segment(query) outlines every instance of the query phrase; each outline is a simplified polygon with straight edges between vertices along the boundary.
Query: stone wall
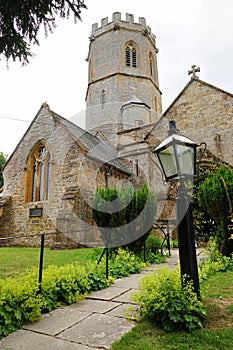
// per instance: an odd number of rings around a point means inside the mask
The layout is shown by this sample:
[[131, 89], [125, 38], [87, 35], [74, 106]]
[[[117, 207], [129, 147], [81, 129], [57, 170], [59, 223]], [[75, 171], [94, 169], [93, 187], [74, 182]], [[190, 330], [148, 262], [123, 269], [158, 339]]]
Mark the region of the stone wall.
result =
[[[91, 206], [91, 195], [89, 202], [86, 193], [93, 194], [97, 186], [105, 187], [106, 183], [105, 172], [110, 167], [94, 160], [89, 160], [85, 148], [82, 149], [75, 139], [59, 121], [53, 113], [49, 110], [48, 106], [44, 106], [38, 114], [25, 135], [10, 158], [4, 170], [4, 190], [0, 205], [2, 215], [0, 217], [0, 237], [13, 236], [22, 237], [26, 235], [27, 239], [23, 238], [12, 241], [12, 244], [17, 245], [31, 246], [40, 244], [40, 237], [29, 236], [43, 233], [46, 234], [46, 245], [53, 246], [61, 246], [62, 241], [66, 247], [73, 247], [78, 245], [78, 241], [71, 238], [68, 233], [62, 231], [63, 225], [58, 226], [58, 218], [61, 218], [61, 213], [68, 210], [69, 214], [84, 217], [82, 211], [85, 206], [84, 201]], [[27, 170], [27, 159], [34, 145], [42, 141], [50, 151], [51, 159], [51, 167], [50, 196], [48, 200], [40, 201], [28, 201], [27, 188], [33, 184], [28, 181]], [[108, 178], [110, 187], [126, 175], [114, 169]], [[42, 217], [29, 217], [29, 210], [36, 207], [42, 208], [43, 213]], [[85, 210], [87, 214], [87, 220], [92, 225], [91, 221], [90, 210]], [[81, 192], [83, 198], [79, 197]], [[11, 244], [11, 242], [6, 242], [6, 244]]]
[[[155, 37], [151, 31], [144, 18], [139, 18], [139, 23], [135, 23], [133, 14], [126, 14], [126, 20], [121, 20], [121, 14], [117, 12], [113, 14], [112, 20], [110, 23], [107, 17], [103, 19], [99, 27], [97, 23], [93, 25], [88, 56], [89, 70], [89, 78], [86, 99], [87, 104], [86, 121], [87, 130], [91, 130], [96, 128], [100, 128], [110, 140], [116, 144], [116, 132], [119, 131], [119, 124], [122, 124], [121, 107], [130, 101], [134, 101], [135, 97], [150, 108], [150, 123], [156, 121], [162, 113], [161, 100], [161, 93], [159, 89], [157, 62], [157, 51]], [[126, 66], [126, 57], [125, 50], [128, 42], [132, 42], [136, 45], [137, 51], [137, 63], [136, 67]], [[149, 57], [150, 53], [153, 57], [153, 74], [151, 71]], [[101, 94], [103, 90], [105, 94], [104, 105], [102, 102]], [[129, 124], [133, 121], [129, 119]]]
[[233, 164], [233, 149], [232, 145], [233, 133], [233, 95], [200, 80], [196, 78], [192, 78], [190, 82], [164, 114], [165, 117], [169, 120], [176, 120], [177, 127], [181, 133], [190, 138], [198, 143], [206, 142], [207, 148], [221, 160]]

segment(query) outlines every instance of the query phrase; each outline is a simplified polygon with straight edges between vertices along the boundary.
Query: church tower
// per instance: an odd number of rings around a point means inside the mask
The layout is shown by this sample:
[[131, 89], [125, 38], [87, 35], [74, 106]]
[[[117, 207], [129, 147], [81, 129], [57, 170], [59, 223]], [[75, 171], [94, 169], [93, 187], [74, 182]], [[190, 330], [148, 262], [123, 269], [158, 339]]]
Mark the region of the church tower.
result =
[[86, 96], [86, 129], [90, 131], [99, 130], [111, 141], [116, 145], [116, 133], [121, 130], [132, 128], [156, 122], [161, 115], [162, 111], [161, 102], [161, 93], [159, 89], [157, 62], [157, 56], [158, 50], [156, 46], [155, 36], [151, 31], [144, 18], [140, 17], [138, 23], [134, 23], [134, 15], [126, 13], [126, 20], [121, 20], [121, 13], [115, 12], [112, 16], [112, 20], [110, 23], [107, 17], [102, 19], [100, 28], [97, 23], [92, 25], [92, 33], [90, 37], [90, 43], [88, 56], [87, 60], [89, 65], [88, 84]]

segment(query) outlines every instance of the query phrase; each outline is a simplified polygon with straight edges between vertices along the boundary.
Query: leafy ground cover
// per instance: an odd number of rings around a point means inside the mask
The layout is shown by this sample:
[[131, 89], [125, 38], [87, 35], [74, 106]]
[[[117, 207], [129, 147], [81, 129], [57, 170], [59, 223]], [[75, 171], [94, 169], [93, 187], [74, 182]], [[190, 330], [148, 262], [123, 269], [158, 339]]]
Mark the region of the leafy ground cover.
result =
[[[85, 250], [82, 255], [79, 249], [77, 255], [81, 254], [83, 259], [76, 257], [74, 262], [65, 263], [65, 259], [58, 259], [62, 264], [62, 266], [50, 265], [44, 268], [42, 282], [39, 290], [38, 279], [38, 268], [23, 264], [24, 270], [15, 277], [7, 277], [0, 280], [0, 338], [9, 334], [18, 329], [24, 324], [30, 323], [39, 319], [41, 315], [63, 305], [68, 305], [83, 299], [86, 295], [92, 291], [99, 290], [107, 287], [117, 278], [140, 272], [145, 265], [139, 258], [130, 252], [119, 248], [111, 257], [109, 264], [109, 278], [106, 280], [105, 269], [105, 257], [98, 266], [96, 262], [100, 252], [95, 250]], [[13, 255], [13, 260], [17, 262], [16, 257]], [[89, 260], [86, 254], [90, 253]], [[23, 257], [21, 262], [26, 260]], [[17, 269], [15, 264], [15, 274]], [[27, 249], [24, 254], [27, 255]], [[62, 253], [61, 251], [55, 253]]]
[[201, 350], [213, 350], [232, 349], [233, 339], [233, 271], [220, 272], [212, 276], [206, 281], [203, 284], [204, 289], [207, 288], [206, 294], [203, 298], [203, 302], [207, 310], [207, 316], [202, 329], [189, 332], [180, 331], [166, 332], [158, 328], [152, 323], [145, 320], [137, 324], [130, 333], [123, 336], [121, 340], [113, 344], [112, 350], [162, 350], [166, 349], [173, 350], [184, 350], [188, 349]]

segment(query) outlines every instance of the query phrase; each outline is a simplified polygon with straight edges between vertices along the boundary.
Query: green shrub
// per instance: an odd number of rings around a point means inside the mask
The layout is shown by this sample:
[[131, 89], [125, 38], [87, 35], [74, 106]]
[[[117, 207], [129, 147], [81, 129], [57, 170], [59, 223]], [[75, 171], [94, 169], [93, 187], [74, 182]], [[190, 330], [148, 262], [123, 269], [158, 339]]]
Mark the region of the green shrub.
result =
[[139, 316], [151, 319], [159, 326], [168, 331], [176, 329], [183, 329], [190, 330], [202, 327], [202, 322], [206, 315], [206, 310], [194, 291], [191, 283], [185, 283], [181, 286], [179, 268], [169, 271], [167, 266], [163, 267], [158, 269], [152, 274], [144, 276], [139, 282], [139, 286], [141, 290], [133, 294], [132, 299], [134, 301], [139, 305]]
[[42, 287], [42, 294], [44, 302], [43, 311], [44, 312], [50, 311], [62, 305], [66, 304], [70, 304], [75, 302], [84, 296], [88, 289], [88, 281], [85, 268], [71, 264], [68, 264], [61, 267], [54, 266], [50, 266], [44, 270], [43, 276]]
[[88, 292], [100, 290], [106, 288], [112, 281], [110, 276], [108, 282], [106, 279], [106, 275], [104, 270], [97, 267], [94, 270], [88, 273]]
[[211, 276], [218, 272], [220, 272], [233, 271], [233, 254], [230, 258], [226, 256], [221, 254], [218, 249], [216, 243], [214, 239], [210, 239], [209, 243], [208, 244], [208, 249], [205, 251], [208, 253], [209, 257], [202, 262], [198, 267], [199, 271], [199, 276], [200, 282], [206, 280]]
[[18, 329], [24, 324], [34, 322], [40, 318], [41, 314], [52, 310], [63, 305], [68, 305], [84, 298], [87, 293], [107, 287], [112, 282], [113, 278], [117, 278], [127, 276], [130, 274], [139, 272], [145, 265], [141, 260], [132, 253], [120, 248], [110, 261], [109, 276], [109, 281], [105, 277], [105, 266], [104, 261], [98, 266], [95, 264], [88, 264], [88, 268], [73, 264], [68, 264], [61, 267], [53, 266], [44, 269], [41, 288], [41, 294], [38, 293], [38, 272], [36, 268], [29, 270], [15, 278], [0, 279], [0, 338]]
[[[146, 263], [149, 264], [160, 264], [165, 262], [168, 256], [166, 255], [161, 255], [161, 253], [157, 253], [157, 254], [154, 253], [149, 251], [149, 253], [147, 250], [146, 255]], [[141, 253], [140, 256], [140, 257], [143, 261], [144, 255], [144, 253]]]
[[180, 247], [179, 246], [179, 243], [177, 239], [173, 239], [171, 240], [170, 241], [170, 245], [171, 249], [176, 248]]
[[155, 235], [150, 234], [147, 239], [146, 244], [146, 250], [154, 253], [157, 254], [160, 249], [161, 249], [163, 241], [162, 239], [154, 236]]
[[119, 248], [116, 254], [113, 255], [110, 262], [109, 267], [109, 275], [113, 277], [114, 278], [119, 278], [128, 276], [132, 274], [140, 272], [142, 268], [146, 266], [145, 263], [143, 263], [139, 257], [131, 252], [121, 248]]
[[41, 294], [38, 293], [38, 273], [37, 269], [33, 269], [25, 273], [20, 275], [16, 278], [9, 278], [0, 280], [0, 338], [20, 328], [24, 324], [33, 322], [39, 319], [42, 313], [50, 311], [62, 305], [68, 305], [84, 298], [88, 292], [104, 288], [108, 286], [108, 281], [106, 280], [104, 271], [94, 266], [88, 273], [85, 268], [77, 265], [70, 264], [60, 267], [54, 266], [50, 266], [44, 270], [42, 283]]
[[43, 306], [43, 299], [37, 292], [38, 286], [35, 277], [35, 273], [31, 272], [23, 275], [19, 275], [17, 279], [9, 278], [0, 281], [0, 337], [5, 336], [10, 333], [18, 329], [21, 325], [29, 322], [33, 322], [39, 319], [41, 315], [41, 309]]

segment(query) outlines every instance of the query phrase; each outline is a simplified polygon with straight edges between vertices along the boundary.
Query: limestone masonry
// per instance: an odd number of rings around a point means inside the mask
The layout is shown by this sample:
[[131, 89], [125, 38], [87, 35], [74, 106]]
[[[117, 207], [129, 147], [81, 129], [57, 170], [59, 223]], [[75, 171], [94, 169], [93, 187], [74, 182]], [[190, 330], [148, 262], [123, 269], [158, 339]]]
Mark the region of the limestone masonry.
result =
[[47, 103], [43, 104], [25, 134], [8, 160], [4, 170], [4, 188], [0, 195], [0, 238], [15, 236], [20, 238], [0, 241], [0, 245], [15, 245], [34, 246], [40, 243], [40, 233], [46, 234], [46, 245], [55, 248], [86, 246], [101, 246], [102, 242], [99, 232], [92, 217], [92, 200], [97, 186], [102, 188], [132, 184], [136, 189], [145, 182], [156, 194], [158, 206], [155, 220], [160, 219], [171, 220], [175, 218], [174, 201], [176, 194], [176, 185], [164, 183], [158, 162], [153, 152], [155, 148], [167, 135], [168, 121], [174, 119], [180, 132], [198, 143], [205, 142], [207, 147], [198, 165], [208, 167], [218, 163], [233, 165], [233, 98], [232, 94], [199, 79], [200, 69], [195, 66], [188, 72], [191, 76], [184, 88], [166, 111], [162, 113], [162, 94], [159, 87], [156, 38], [142, 16], [136, 22], [133, 14], [127, 13], [124, 20], [120, 12], [115, 12], [111, 19], [103, 18], [100, 24], [96, 23], [92, 25], [87, 61], [88, 65], [88, 84], [86, 94], [86, 131], [52, 111]]

